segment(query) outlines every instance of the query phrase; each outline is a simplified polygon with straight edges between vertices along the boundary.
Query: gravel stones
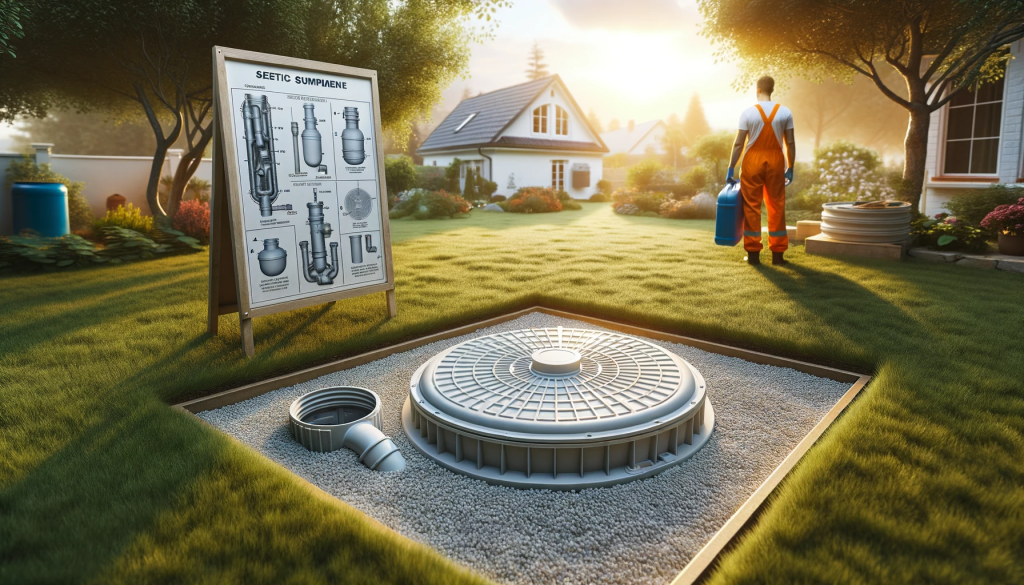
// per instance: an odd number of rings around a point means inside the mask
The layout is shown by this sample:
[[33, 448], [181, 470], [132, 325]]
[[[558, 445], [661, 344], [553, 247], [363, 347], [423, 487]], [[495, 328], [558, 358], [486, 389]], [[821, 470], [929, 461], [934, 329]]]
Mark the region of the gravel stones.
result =
[[[716, 413], [716, 429], [708, 444], [691, 458], [657, 476], [611, 487], [568, 492], [516, 489], [492, 485], [450, 472], [430, 461], [413, 448], [401, 429], [400, 410], [407, 396], [409, 380], [418, 366], [440, 351], [477, 336], [523, 328], [556, 326], [601, 329], [587, 323], [535, 313], [469, 335], [445, 340], [215, 410], [199, 413], [200, 417], [331, 494], [409, 538], [427, 544], [452, 559], [502, 583], [666, 583], [675, 576], [847, 390], [849, 385], [784, 368], [756, 364], [676, 344], [650, 340], [689, 361], [704, 375]], [[408, 462], [405, 472], [381, 473], [366, 469], [349, 450], [313, 454], [294, 441], [288, 431], [288, 408], [293, 400], [304, 393], [329, 385], [364, 386], [381, 395], [385, 433], [395, 441]]]

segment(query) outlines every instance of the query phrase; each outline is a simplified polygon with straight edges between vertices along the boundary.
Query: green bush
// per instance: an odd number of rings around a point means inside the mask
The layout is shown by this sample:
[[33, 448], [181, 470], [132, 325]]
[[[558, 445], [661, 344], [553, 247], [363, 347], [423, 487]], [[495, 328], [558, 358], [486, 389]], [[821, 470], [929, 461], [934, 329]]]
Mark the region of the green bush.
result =
[[612, 185], [610, 181], [604, 179], [597, 181], [596, 186], [597, 191], [601, 194], [610, 195], [612, 191]]
[[561, 202], [563, 210], [582, 210], [582, 206], [577, 200], [569, 199], [571, 200]]
[[664, 182], [665, 174], [666, 169], [657, 160], [645, 160], [630, 167], [627, 171], [627, 184], [634, 189], [641, 191], [647, 190], [651, 185]]
[[469, 212], [471, 205], [461, 197], [442, 191], [431, 192], [421, 189], [411, 189], [400, 194], [393, 209], [389, 214], [390, 219], [399, 219], [404, 217], [411, 216], [415, 219], [431, 219], [452, 217]]
[[467, 169], [462, 194], [463, 198], [468, 201], [476, 201], [479, 197], [477, 190], [477, 173], [471, 168]]
[[666, 194], [661, 192], [651, 192], [626, 190], [616, 192], [613, 196], [613, 208], [616, 213], [628, 215], [658, 215], [662, 204], [667, 198]]
[[482, 176], [478, 178], [477, 190], [480, 200], [490, 200], [499, 187], [496, 182], [485, 179]]
[[5, 189], [9, 191], [14, 182], [54, 182], [64, 184], [68, 191], [69, 224], [72, 231], [80, 231], [88, 228], [95, 218], [87, 201], [82, 194], [84, 183], [79, 181], [73, 181], [51, 170], [50, 164], [38, 165], [30, 155], [23, 155], [22, 159], [10, 163], [6, 172], [6, 184]]
[[500, 195], [492, 195], [490, 198], [490, 202], [494, 203], [503, 202], [507, 200], [506, 196]]
[[557, 198], [562, 202], [571, 201], [572, 199], [570, 194], [563, 190], [559, 190], [556, 194]]
[[203, 250], [197, 240], [178, 231], [157, 229], [151, 234], [145, 235], [136, 231], [114, 226], [107, 226], [101, 229], [105, 246], [101, 247], [72, 233], [55, 239], [32, 236], [0, 237], [0, 272], [30, 272], [82, 267], [94, 264], [107, 262], [115, 264], [133, 260], [153, 258], [157, 255], [169, 255]]
[[416, 166], [410, 157], [404, 155], [399, 157], [385, 158], [385, 177], [388, 194], [395, 194], [412, 188], [416, 186], [418, 178]]
[[963, 220], [946, 213], [939, 213], [934, 218], [922, 217], [913, 222], [911, 233], [914, 237], [916, 245], [922, 245], [934, 250], [981, 252], [987, 248], [986, 236], [983, 231]]
[[1005, 185], [994, 185], [982, 190], [975, 189], [962, 191], [955, 194], [945, 206], [953, 216], [972, 225], [980, 225], [985, 216], [1000, 205], [1007, 205], [1016, 203], [1018, 199], [1024, 195], [1024, 189]]
[[562, 210], [562, 204], [555, 192], [551, 188], [531, 187], [526, 187], [520, 189], [504, 203], [504, 210], [515, 213], [540, 213], [557, 212]]
[[129, 202], [126, 206], [119, 207], [113, 210], [108, 210], [105, 216], [93, 222], [93, 229], [100, 233], [106, 227], [119, 227], [147, 234], [153, 232], [154, 228], [154, 217], [142, 215], [141, 209], [136, 207]]
[[592, 195], [589, 199], [592, 202], [607, 202], [611, 201], [611, 196], [603, 192], [599, 192]]
[[685, 200], [667, 200], [662, 203], [659, 208], [659, 215], [666, 218], [673, 219], [714, 219], [716, 215], [716, 199], [710, 195], [706, 194], [702, 194], [693, 198]]
[[428, 166], [416, 166], [417, 176], [417, 180], [414, 187], [424, 189], [428, 191], [436, 191], [446, 189], [446, 181], [445, 177], [446, 167]]

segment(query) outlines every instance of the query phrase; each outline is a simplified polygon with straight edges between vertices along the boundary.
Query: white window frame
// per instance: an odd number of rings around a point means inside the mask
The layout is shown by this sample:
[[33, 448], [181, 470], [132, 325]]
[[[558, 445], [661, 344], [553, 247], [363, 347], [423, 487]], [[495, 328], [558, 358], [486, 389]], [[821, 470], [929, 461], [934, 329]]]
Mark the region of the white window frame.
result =
[[551, 181], [552, 189], [556, 191], [565, 191], [565, 166], [569, 164], [568, 160], [555, 159], [551, 161]]
[[[1008, 85], [1004, 73], [1003, 82], [1003, 93], [999, 101], [1003, 105], [1000, 109], [999, 133], [996, 151], [996, 166], [995, 171], [988, 173], [945, 173], [948, 139], [947, 141], [949, 116], [951, 107], [949, 102], [942, 107], [939, 123], [940, 134], [938, 147], [941, 155], [937, 171], [940, 177], [952, 177], [998, 179], [1001, 165], [1001, 159], [1004, 137], [1004, 128]], [[972, 137], [968, 139], [953, 139], [957, 141], [972, 141], [971, 150], [968, 155], [968, 167], [970, 167], [971, 157], [973, 153], [973, 142], [979, 140], [973, 137], [974, 118], [972, 115]], [[970, 105], [976, 114], [976, 109], [979, 104], [976, 102]], [[996, 103], [996, 101], [981, 102], [981, 105]], [[969, 106], [955, 106], [962, 109]]]
[[555, 135], [568, 137], [569, 133], [569, 120], [568, 111], [559, 105], [555, 105]]
[[532, 110], [532, 122], [531, 129], [533, 134], [547, 135], [549, 126], [548, 121], [550, 108], [548, 103], [538, 106]]

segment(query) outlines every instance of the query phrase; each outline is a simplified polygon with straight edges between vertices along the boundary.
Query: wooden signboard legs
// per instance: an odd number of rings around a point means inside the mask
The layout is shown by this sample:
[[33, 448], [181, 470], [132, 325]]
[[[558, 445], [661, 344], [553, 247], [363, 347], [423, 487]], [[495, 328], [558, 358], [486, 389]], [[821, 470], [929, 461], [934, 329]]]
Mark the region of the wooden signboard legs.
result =
[[218, 319], [220, 315], [237, 312], [239, 316], [242, 345], [246, 356], [251, 358], [255, 352], [251, 317], [239, 311], [237, 296], [237, 289], [234, 250], [232, 243], [231, 225], [225, 181], [225, 158], [222, 148], [223, 143], [220, 138], [219, 120], [215, 120], [213, 143], [213, 182], [211, 198], [211, 214], [209, 302], [208, 311], [208, 331], [211, 336], [218, 334]]

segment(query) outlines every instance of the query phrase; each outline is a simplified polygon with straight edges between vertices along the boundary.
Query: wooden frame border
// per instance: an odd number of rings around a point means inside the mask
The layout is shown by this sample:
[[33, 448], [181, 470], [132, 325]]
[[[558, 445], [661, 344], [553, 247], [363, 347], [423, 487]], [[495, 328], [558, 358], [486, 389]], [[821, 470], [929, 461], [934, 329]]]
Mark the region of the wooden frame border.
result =
[[[243, 346], [246, 356], [254, 355], [251, 320], [254, 318], [379, 292], [386, 292], [388, 313], [391, 318], [397, 314], [394, 273], [387, 201], [380, 105], [376, 71], [289, 57], [215, 46], [213, 52], [214, 177], [212, 199], [214, 203], [211, 216], [210, 285], [208, 329], [213, 336], [217, 333], [217, 318], [222, 314], [239, 312]], [[246, 265], [247, 259], [242, 210], [241, 180], [236, 159], [237, 146], [230, 122], [232, 111], [225, 64], [227, 60], [247, 63], [272, 65], [313, 72], [339, 75], [369, 81], [371, 86], [371, 98], [377, 172], [378, 198], [386, 279], [385, 283], [317, 295], [252, 309]], [[226, 289], [222, 290], [220, 281], [226, 276], [228, 257], [234, 266], [235, 302], [224, 302], [231, 292]], [[222, 233], [225, 220], [230, 227], [230, 238], [226, 239]]]
[[670, 585], [688, 585], [701, 582], [711, 574], [722, 554], [737, 544], [740, 537], [750, 529], [763, 511], [769, 497], [813, 445], [871, 380], [871, 376], [741, 348], [540, 306], [528, 308], [328, 363], [174, 405], [173, 409], [192, 415], [196, 413], [229, 405], [285, 387], [311, 380], [329, 373], [351, 368], [437, 341], [468, 334], [483, 328], [494, 326], [535, 312], [582, 321], [624, 333], [690, 346], [703, 350], [756, 363], [790, 368], [807, 374], [853, 384], [840, 399], [804, 437], [769, 476], [722, 526], [674, 579]]

